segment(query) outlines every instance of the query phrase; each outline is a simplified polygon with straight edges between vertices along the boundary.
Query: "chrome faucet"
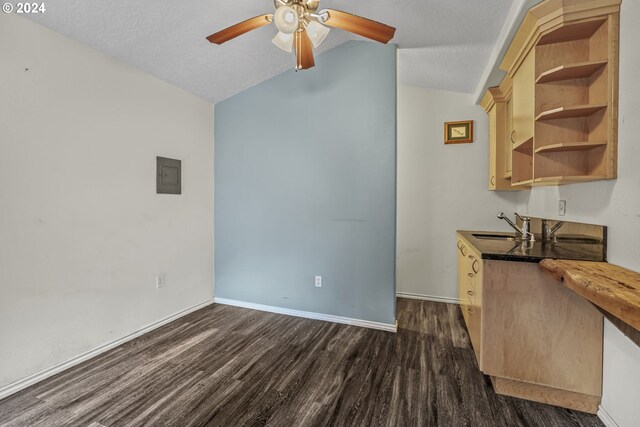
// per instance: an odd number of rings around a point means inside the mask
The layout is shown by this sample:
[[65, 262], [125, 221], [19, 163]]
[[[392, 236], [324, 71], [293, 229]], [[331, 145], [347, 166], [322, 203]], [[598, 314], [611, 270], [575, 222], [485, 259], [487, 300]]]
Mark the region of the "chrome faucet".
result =
[[550, 220], [546, 219], [542, 219], [542, 238], [543, 242], [557, 242], [556, 234], [559, 230], [565, 223], [562, 221], [556, 223], [552, 229], [549, 225]]
[[522, 221], [522, 228], [520, 228], [515, 224], [502, 212], [497, 217], [504, 220], [513, 228], [519, 233], [522, 240], [524, 241], [533, 242], [535, 241], [535, 237], [533, 233], [531, 233], [531, 219], [528, 217], [523, 217], [516, 213], [515, 212], [516, 217]]

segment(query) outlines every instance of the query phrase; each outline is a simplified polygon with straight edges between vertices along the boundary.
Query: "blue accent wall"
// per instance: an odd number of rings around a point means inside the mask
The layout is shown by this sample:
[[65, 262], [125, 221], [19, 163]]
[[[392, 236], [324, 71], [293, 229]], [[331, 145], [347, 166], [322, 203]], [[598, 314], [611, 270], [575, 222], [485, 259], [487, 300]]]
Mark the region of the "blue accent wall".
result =
[[[391, 324], [395, 323], [395, 201], [396, 151], [396, 46], [365, 42], [349, 42], [316, 57], [316, 68], [302, 72], [288, 71], [217, 104], [215, 110], [215, 293], [217, 297]], [[322, 275], [322, 289], [314, 286], [315, 275]]]

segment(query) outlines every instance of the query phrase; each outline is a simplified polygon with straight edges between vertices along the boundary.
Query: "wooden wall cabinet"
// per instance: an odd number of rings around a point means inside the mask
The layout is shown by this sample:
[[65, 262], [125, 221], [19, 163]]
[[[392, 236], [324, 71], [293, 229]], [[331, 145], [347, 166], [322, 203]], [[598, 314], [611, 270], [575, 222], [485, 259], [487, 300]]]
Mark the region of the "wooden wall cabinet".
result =
[[538, 264], [506, 261], [483, 260], [478, 252], [462, 235], [458, 233], [458, 279], [460, 304], [480, 370], [490, 377], [497, 393], [592, 413], [596, 413], [600, 402], [602, 387], [602, 361], [603, 315], [588, 302], [544, 273]]
[[[497, 133], [490, 139], [499, 139], [502, 126], [507, 127], [508, 138], [512, 143], [512, 157], [505, 170], [511, 169], [511, 185], [515, 187], [545, 185], [555, 185], [617, 178], [618, 75], [619, 16], [621, 0], [546, 0], [530, 10], [506, 54], [501, 66], [508, 74], [506, 78], [512, 87], [508, 110], [512, 115], [504, 115], [504, 125], [499, 123], [500, 115], [496, 115], [498, 123], [490, 128]], [[499, 88], [490, 88], [482, 102], [491, 117], [490, 98], [495, 97], [495, 91], [506, 85], [504, 81]], [[492, 163], [500, 163], [500, 155], [491, 151]], [[500, 189], [507, 183], [499, 182], [493, 189]]]
[[[511, 157], [505, 148], [507, 132], [506, 121], [506, 102], [501, 101], [502, 96], [495, 87], [495, 92], [488, 92], [491, 100], [490, 105], [486, 108], [489, 119], [489, 156], [490, 160], [489, 187], [490, 190], [512, 190], [510, 177], [507, 168], [507, 157]], [[496, 98], [501, 100], [496, 102]]]
[[500, 87], [490, 88], [481, 103], [487, 112], [489, 119], [489, 145], [490, 157], [489, 189], [504, 191], [521, 190], [527, 187], [512, 186], [512, 153], [513, 139], [515, 132], [513, 126], [513, 106], [511, 92], [511, 80], [507, 77]]

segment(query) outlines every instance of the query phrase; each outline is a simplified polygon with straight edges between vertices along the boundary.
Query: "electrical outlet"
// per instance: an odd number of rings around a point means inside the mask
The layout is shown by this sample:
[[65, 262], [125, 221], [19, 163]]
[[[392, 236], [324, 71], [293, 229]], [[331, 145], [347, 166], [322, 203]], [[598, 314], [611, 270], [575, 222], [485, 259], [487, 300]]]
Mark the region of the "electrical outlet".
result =
[[558, 215], [561, 216], [565, 216], [566, 214], [566, 201], [564, 200], [559, 200], [558, 205]]
[[162, 288], [166, 286], [166, 274], [164, 273], [159, 273], [156, 278], [156, 282], [157, 288]]
[[319, 287], [318, 288], [322, 287], [322, 276], [315, 276], [315, 287]]

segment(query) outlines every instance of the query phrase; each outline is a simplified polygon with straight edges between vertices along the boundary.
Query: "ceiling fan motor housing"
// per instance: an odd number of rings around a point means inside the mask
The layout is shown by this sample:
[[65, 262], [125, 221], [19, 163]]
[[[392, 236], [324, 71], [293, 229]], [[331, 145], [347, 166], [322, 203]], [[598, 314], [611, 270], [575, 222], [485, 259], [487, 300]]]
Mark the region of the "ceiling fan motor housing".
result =
[[292, 6], [297, 5], [303, 8], [305, 12], [310, 13], [314, 13], [318, 10], [319, 6], [319, 0], [274, 0], [274, 4], [276, 9], [283, 6]]

